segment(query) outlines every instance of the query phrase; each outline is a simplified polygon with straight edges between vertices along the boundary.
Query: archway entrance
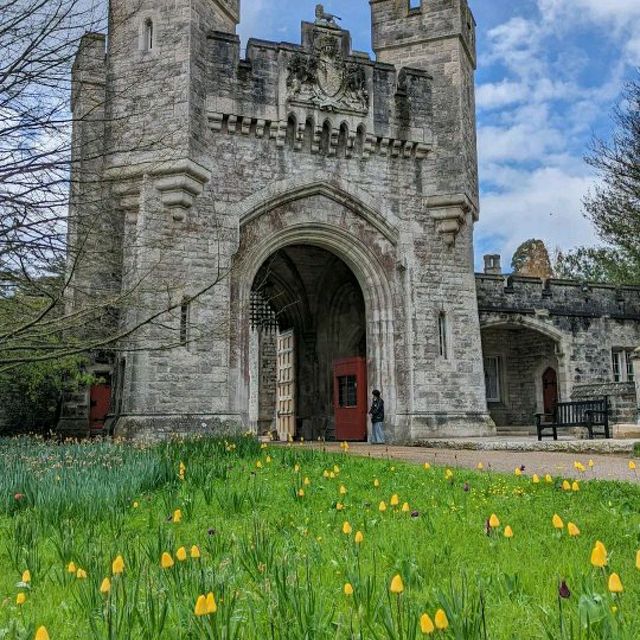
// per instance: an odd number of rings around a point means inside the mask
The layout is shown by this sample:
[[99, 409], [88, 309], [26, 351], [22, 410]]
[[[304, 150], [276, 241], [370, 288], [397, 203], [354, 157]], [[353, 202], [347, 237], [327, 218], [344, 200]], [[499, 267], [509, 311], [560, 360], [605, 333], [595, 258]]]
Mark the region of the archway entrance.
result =
[[250, 419], [260, 433], [271, 432], [280, 438], [335, 439], [365, 440], [366, 436], [367, 375], [366, 370], [367, 332], [364, 296], [357, 279], [349, 267], [336, 255], [320, 247], [305, 245], [290, 245], [277, 250], [263, 263], [254, 279], [251, 290], [250, 385]]

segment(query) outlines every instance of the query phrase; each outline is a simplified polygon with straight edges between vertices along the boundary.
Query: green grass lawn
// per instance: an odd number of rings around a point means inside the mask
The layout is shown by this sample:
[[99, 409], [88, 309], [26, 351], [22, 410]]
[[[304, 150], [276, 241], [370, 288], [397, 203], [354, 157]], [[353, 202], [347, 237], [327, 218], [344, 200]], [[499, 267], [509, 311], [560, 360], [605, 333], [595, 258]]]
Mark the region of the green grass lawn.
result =
[[[531, 477], [424, 467], [325, 453], [297, 445], [263, 447], [250, 437], [231, 441], [202, 440], [143, 448], [121, 443], [56, 445], [26, 440], [0, 440], [0, 640], [32, 640], [42, 626], [38, 639], [259, 639], [382, 638], [412, 639], [425, 637], [466, 639], [623, 638], [640, 638], [640, 572], [636, 567], [636, 553], [640, 547], [640, 489], [625, 483], [581, 482], [578, 491], [562, 490], [563, 477], [534, 484]], [[592, 549], [599, 539], [607, 547], [607, 567], [591, 566]], [[448, 620], [448, 628], [423, 635], [419, 621], [425, 612], [433, 622]], [[607, 587], [611, 573], [618, 573], [625, 592], [613, 595]], [[580, 529], [578, 537], [567, 534], [569, 521]], [[556, 513], [565, 527], [556, 530], [551, 522]], [[501, 523], [493, 529], [487, 523], [493, 513]], [[391, 593], [392, 582], [404, 592]], [[514, 537], [504, 537], [509, 526]]]

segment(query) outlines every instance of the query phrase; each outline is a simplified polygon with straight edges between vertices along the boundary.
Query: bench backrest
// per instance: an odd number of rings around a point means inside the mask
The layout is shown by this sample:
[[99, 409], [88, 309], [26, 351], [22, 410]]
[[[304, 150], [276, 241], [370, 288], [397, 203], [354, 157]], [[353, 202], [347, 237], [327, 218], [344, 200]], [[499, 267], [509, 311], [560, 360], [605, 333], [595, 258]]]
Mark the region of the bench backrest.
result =
[[590, 419], [595, 422], [603, 422], [606, 418], [608, 411], [608, 397], [598, 399], [569, 402], [559, 402], [556, 407], [554, 414], [554, 421], [557, 424], [570, 425], [579, 425]]

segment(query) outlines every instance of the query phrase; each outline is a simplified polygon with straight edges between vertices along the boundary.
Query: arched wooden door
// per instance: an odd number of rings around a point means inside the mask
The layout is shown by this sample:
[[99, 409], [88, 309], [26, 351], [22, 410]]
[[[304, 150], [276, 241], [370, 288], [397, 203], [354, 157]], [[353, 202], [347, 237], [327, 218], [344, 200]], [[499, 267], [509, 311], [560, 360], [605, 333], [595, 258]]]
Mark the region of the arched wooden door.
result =
[[542, 377], [543, 387], [543, 395], [544, 413], [548, 414], [552, 414], [556, 407], [558, 400], [558, 390], [557, 373], [555, 369], [550, 367], [545, 370]]

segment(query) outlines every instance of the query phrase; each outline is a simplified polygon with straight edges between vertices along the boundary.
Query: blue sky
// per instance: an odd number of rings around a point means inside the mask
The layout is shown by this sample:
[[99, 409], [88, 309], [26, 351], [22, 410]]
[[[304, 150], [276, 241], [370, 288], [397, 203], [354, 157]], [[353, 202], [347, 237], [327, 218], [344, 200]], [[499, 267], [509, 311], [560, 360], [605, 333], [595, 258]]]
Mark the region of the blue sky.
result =
[[[640, 0], [470, 0], [478, 25], [479, 66], [477, 80], [478, 127], [481, 187], [481, 219], [476, 228], [476, 261], [479, 266], [483, 253], [496, 252], [503, 254], [503, 264], [509, 265], [512, 252], [522, 241], [534, 237], [543, 239], [550, 251], [598, 242], [590, 225], [581, 214], [582, 200], [597, 180], [583, 159], [594, 135], [606, 137], [611, 133], [610, 113], [625, 82], [632, 77], [640, 63]], [[243, 0], [240, 32], [245, 44], [248, 37], [299, 42], [301, 19], [312, 19], [316, 0]], [[324, 0], [325, 9], [343, 17], [343, 26], [351, 31], [355, 49], [370, 51], [370, 12], [368, 0]]]

